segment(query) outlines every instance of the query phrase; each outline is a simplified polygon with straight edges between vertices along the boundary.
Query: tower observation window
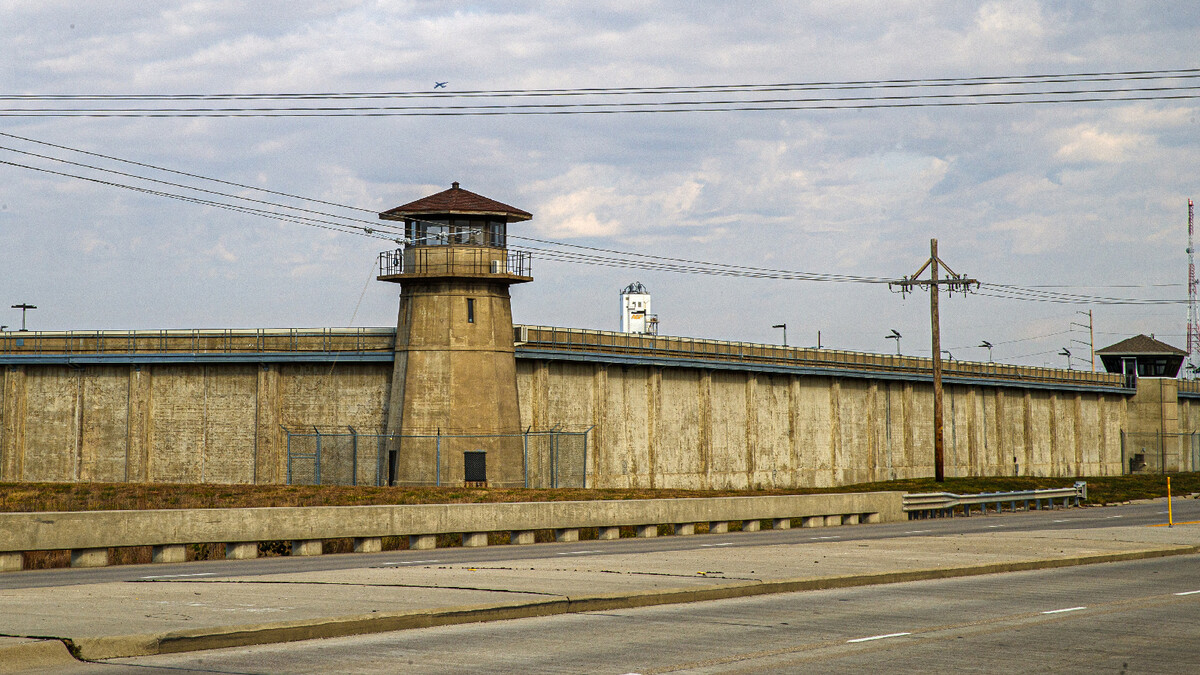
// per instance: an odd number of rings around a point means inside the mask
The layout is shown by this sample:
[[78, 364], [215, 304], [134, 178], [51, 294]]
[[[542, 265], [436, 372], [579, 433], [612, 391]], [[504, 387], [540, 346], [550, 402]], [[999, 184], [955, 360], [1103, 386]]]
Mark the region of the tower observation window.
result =
[[469, 219], [464, 218], [445, 220], [408, 220], [406, 224], [406, 235], [417, 246], [467, 245], [472, 246], [486, 246], [502, 248], [506, 247], [506, 222], [502, 220], [480, 219]]

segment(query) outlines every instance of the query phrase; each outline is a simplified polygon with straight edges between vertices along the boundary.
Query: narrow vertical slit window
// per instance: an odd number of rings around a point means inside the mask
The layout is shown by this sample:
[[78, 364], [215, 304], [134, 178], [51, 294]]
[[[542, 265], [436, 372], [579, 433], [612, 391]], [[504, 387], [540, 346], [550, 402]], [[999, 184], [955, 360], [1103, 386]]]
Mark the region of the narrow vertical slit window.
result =
[[475, 323], [475, 302], [473, 298], [467, 298], [467, 323]]

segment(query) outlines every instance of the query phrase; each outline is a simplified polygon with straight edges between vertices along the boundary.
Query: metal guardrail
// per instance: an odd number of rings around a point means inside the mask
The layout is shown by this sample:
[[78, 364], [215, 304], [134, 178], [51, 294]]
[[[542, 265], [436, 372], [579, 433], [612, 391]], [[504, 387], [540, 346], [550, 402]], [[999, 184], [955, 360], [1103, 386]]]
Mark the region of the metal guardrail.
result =
[[903, 508], [910, 520], [945, 517], [953, 517], [961, 506], [963, 516], [970, 516], [974, 506], [978, 505], [982, 514], [986, 515], [990, 505], [994, 505], [996, 513], [1001, 513], [1006, 503], [1013, 512], [1018, 511], [1018, 504], [1022, 504], [1022, 510], [1029, 511], [1033, 503], [1035, 510], [1042, 510], [1044, 501], [1047, 508], [1054, 508], [1056, 499], [1061, 499], [1062, 507], [1077, 506], [1087, 499], [1087, 482], [1080, 481], [1068, 488], [986, 493], [974, 495], [960, 495], [946, 492], [905, 494]]

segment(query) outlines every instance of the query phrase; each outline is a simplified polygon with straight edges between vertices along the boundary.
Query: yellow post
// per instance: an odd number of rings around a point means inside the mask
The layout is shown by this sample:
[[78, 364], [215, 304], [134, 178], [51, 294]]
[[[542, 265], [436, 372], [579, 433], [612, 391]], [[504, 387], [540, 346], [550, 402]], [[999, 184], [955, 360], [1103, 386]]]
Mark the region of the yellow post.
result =
[[1168, 508], [1168, 526], [1173, 528], [1173, 514], [1171, 493], [1170, 482], [1170, 478], [1168, 475], [1167, 480], [1167, 486]]

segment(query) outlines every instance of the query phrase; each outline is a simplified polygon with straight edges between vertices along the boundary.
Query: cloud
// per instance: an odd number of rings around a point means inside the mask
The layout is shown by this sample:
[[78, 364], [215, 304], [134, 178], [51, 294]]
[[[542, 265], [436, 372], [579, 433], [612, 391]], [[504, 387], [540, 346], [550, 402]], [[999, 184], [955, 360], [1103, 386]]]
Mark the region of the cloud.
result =
[[1107, 132], [1093, 125], [1079, 125], [1060, 134], [1060, 145], [1055, 155], [1059, 159], [1071, 162], [1120, 162], [1128, 158], [1132, 151], [1141, 149], [1152, 144], [1152, 139], [1145, 135], [1136, 133]]

